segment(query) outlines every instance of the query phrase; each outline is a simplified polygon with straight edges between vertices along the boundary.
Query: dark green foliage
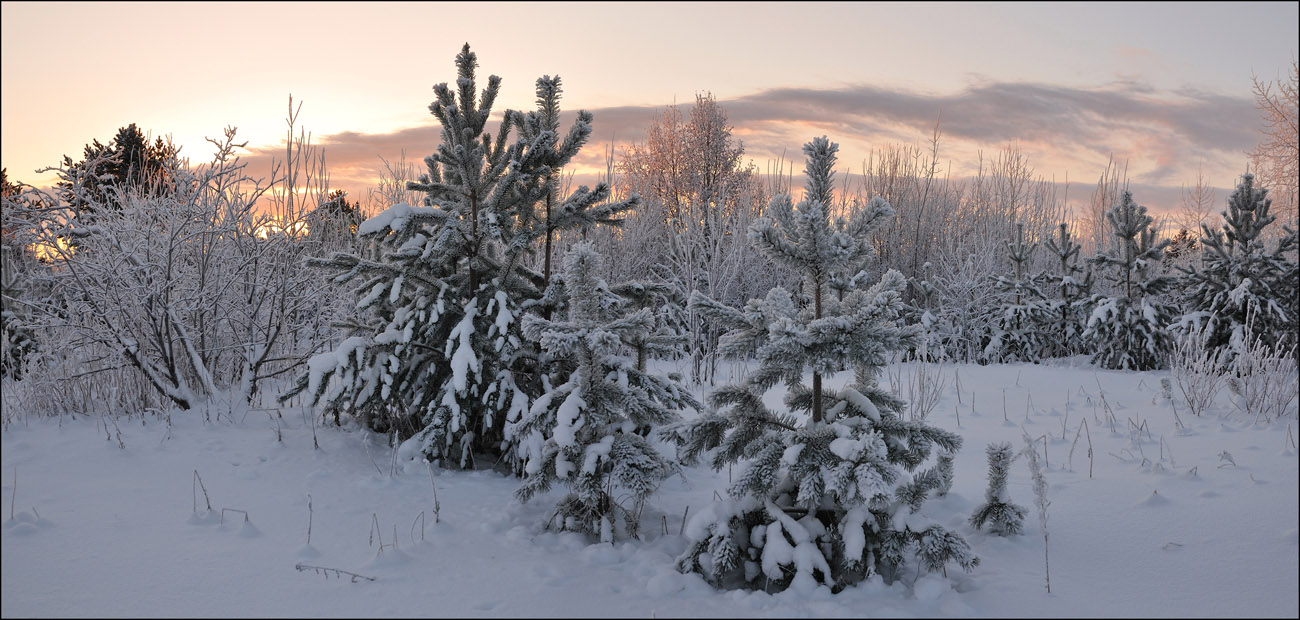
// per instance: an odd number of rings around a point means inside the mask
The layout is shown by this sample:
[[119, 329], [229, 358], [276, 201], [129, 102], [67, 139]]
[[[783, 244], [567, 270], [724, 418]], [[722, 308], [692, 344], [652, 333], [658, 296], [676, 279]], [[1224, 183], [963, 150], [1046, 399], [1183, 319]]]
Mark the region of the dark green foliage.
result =
[[64, 155], [64, 168], [79, 170], [75, 178], [61, 181], [57, 185], [60, 202], [73, 208], [83, 220], [93, 218], [92, 205], [103, 205], [113, 208], [121, 208], [119, 193], [129, 188], [152, 195], [168, 191], [172, 176], [170, 172], [176, 165], [177, 148], [159, 138], [151, 145], [137, 126], [133, 123], [120, 129], [107, 146], [96, 140], [85, 146], [82, 159], [74, 164], [71, 157]]
[[34, 332], [29, 326], [24, 324], [16, 313], [6, 309], [0, 312], [0, 348], [3, 352], [0, 356], [0, 375], [11, 376], [15, 379], [22, 379], [25, 371], [37, 352], [38, 346]]

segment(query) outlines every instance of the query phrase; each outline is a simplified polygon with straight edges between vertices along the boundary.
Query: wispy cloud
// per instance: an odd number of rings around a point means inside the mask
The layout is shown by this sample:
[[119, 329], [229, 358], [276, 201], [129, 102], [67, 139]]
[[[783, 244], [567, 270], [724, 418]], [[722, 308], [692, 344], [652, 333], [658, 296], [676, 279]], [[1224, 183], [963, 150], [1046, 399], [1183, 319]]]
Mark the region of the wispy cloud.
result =
[[[1111, 156], [1129, 161], [1133, 181], [1149, 186], [1176, 187], [1188, 179], [1197, 165], [1222, 172], [1212, 181], [1227, 185], [1244, 161], [1244, 152], [1256, 143], [1258, 118], [1252, 99], [1191, 90], [1163, 91], [1130, 80], [1092, 88], [983, 80], [953, 93], [928, 93], [854, 84], [832, 89], [776, 88], [720, 101], [750, 157], [757, 161], [797, 158], [801, 143], [823, 133], [842, 143], [842, 161], [866, 157], [868, 149], [891, 143], [921, 143], [927, 141], [940, 114], [944, 150], [952, 160], [955, 175], [974, 167], [974, 152], [1016, 142], [1042, 173], [1065, 173], [1081, 181], [1099, 173]], [[381, 156], [394, 160], [404, 148], [409, 159], [418, 162], [436, 147], [439, 132], [432, 117], [429, 125], [382, 134], [349, 132], [324, 136], [318, 143], [325, 148], [334, 184], [358, 192], [375, 181]], [[624, 106], [593, 109], [596, 130], [574, 167], [588, 171], [604, 169], [604, 146], [644, 140], [646, 128], [664, 106]], [[254, 150], [247, 158], [261, 162], [279, 154], [276, 147]], [[682, 104], [683, 114], [689, 110], [689, 102]]]

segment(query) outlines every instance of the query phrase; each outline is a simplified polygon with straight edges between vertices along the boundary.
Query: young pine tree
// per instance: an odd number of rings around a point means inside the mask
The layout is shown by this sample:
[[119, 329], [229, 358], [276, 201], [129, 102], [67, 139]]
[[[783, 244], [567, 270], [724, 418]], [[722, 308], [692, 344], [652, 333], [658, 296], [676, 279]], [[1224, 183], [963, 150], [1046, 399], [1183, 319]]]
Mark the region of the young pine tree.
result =
[[908, 287], [911, 291], [911, 302], [906, 304], [902, 315], [903, 323], [910, 324], [915, 323], [921, 326], [921, 343], [913, 352], [916, 358], [924, 361], [941, 360], [947, 356], [949, 344], [952, 334], [952, 325], [939, 316], [938, 309], [939, 290], [930, 280], [933, 275], [933, 265], [928, 261], [922, 265], [923, 276], [909, 278]]
[[[559, 199], [560, 170], [574, 157], [590, 137], [593, 115], [585, 110], [579, 110], [574, 124], [561, 142], [559, 130], [560, 101], [562, 94], [561, 77], [547, 75], [536, 80], [536, 110], [524, 115], [514, 115], [514, 123], [523, 142], [534, 144], [540, 154], [538, 159], [544, 167], [539, 175], [529, 181], [540, 184], [541, 201], [525, 203], [524, 220], [531, 242], [541, 238], [543, 267], [541, 288], [545, 289], [551, 283], [555, 235], [563, 231], [590, 227], [598, 224], [617, 225], [621, 223], [617, 216], [639, 204], [639, 198], [634, 197], [618, 202], [606, 202], [611, 191], [606, 183], [600, 183], [592, 190], [583, 185], [566, 199]], [[543, 317], [550, 318], [551, 308], [542, 305]]]
[[654, 328], [648, 332], [635, 334], [626, 341], [635, 353], [637, 370], [644, 372], [648, 358], [675, 358], [684, 355], [687, 340], [688, 320], [678, 287], [666, 282], [640, 281], [628, 281], [615, 286], [610, 290], [621, 298], [621, 304], [625, 311], [649, 310], [654, 321]]
[[1067, 223], [1060, 223], [1056, 237], [1047, 240], [1044, 245], [1057, 262], [1055, 273], [1048, 276], [1049, 283], [1055, 288], [1056, 296], [1047, 301], [1046, 331], [1050, 335], [1048, 339], [1048, 356], [1055, 357], [1074, 355], [1084, 350], [1082, 335], [1085, 329], [1086, 307], [1092, 284], [1092, 272], [1084, 270], [1079, 263], [1080, 244], [1075, 241]]
[[1134, 202], [1130, 191], [1125, 191], [1120, 202], [1114, 205], [1106, 214], [1113, 242], [1108, 253], [1099, 253], [1088, 261], [1102, 270], [1102, 277], [1112, 283], [1116, 292], [1113, 296], [1094, 295], [1091, 301], [1092, 310], [1083, 337], [1095, 351], [1091, 361], [1108, 369], [1149, 370], [1162, 367], [1172, 344], [1167, 328], [1175, 314], [1175, 308], [1161, 300], [1161, 295], [1173, 286], [1174, 278], [1159, 273], [1162, 254], [1169, 241], [1157, 241], [1157, 231], [1145, 207]]
[[[969, 569], [978, 562], [963, 540], [917, 514], [928, 494], [944, 487], [941, 463], [922, 468], [938, 452], [955, 452], [961, 444], [960, 436], [900, 417], [905, 404], [877, 387], [876, 379], [889, 354], [917, 344], [919, 327], [899, 325], [905, 279], [892, 269], [872, 288], [847, 291], [842, 300], [827, 294], [829, 278], [855, 266], [872, 247], [866, 235], [894, 213], [880, 198], [842, 218], [831, 220], [827, 211], [836, 146], [822, 137], [806, 145], [808, 196], [796, 208], [788, 196], [778, 196], [750, 229], [750, 238], [771, 258], [802, 272], [812, 302], [799, 310], [789, 292], [780, 287], [736, 310], [695, 293], [690, 301], [696, 309], [730, 329], [719, 341], [723, 355], [757, 357], [758, 367], [740, 384], [720, 388], [710, 395], [711, 409], [699, 419], [664, 430], [679, 444], [679, 456], [689, 464], [716, 447], [711, 464], [716, 469], [744, 463], [728, 492], [730, 500], [701, 512], [688, 526], [689, 546], [678, 562], [679, 570], [700, 572], [718, 586], [810, 590], [820, 584], [838, 588], [878, 571], [892, 580], [907, 557], [917, 557], [929, 570], [943, 570], [949, 560]], [[855, 381], [842, 390], [827, 390], [822, 376], [848, 366], [855, 367]], [[762, 396], [780, 382], [788, 388], [784, 411], [769, 410]], [[812, 373], [811, 387], [803, 383], [805, 370]]]
[[985, 357], [991, 361], [1019, 361], [1036, 362], [1041, 359], [1047, 346], [1048, 335], [1042, 330], [1049, 317], [1044, 295], [1040, 287], [1043, 278], [1042, 274], [1030, 274], [1030, 265], [1038, 243], [1025, 243], [1023, 223], [1016, 223], [1014, 237], [1005, 242], [1013, 268], [1012, 278], [997, 276], [992, 278], [997, 288], [1002, 292], [1004, 300], [997, 314], [991, 322], [989, 342], [985, 348]]
[[[1288, 228], [1271, 251], [1266, 249], [1262, 234], [1276, 219], [1270, 212], [1271, 202], [1267, 189], [1255, 187], [1253, 175], [1245, 174], [1229, 199], [1221, 230], [1212, 230], [1203, 224], [1201, 269], [1184, 269], [1184, 286], [1191, 311], [1180, 319], [1180, 328], [1203, 327], [1207, 332], [1206, 346], [1223, 351], [1230, 360], [1260, 338], [1283, 351], [1295, 345], [1300, 326], [1297, 320], [1297, 263], [1286, 256], [1297, 249], [1297, 232]], [[1253, 314], [1253, 329], [1248, 329], [1247, 314]]]
[[[545, 226], [538, 225], [536, 205], [548, 196], [550, 172], [570, 159], [591, 131], [590, 115], [581, 115], [566, 141], [558, 144], [554, 131], [531, 114], [520, 122], [518, 113], [508, 110], [495, 138], [485, 129], [501, 80], [493, 75], [480, 94], [475, 82], [476, 56], [466, 44], [456, 59], [458, 77], [454, 86], [438, 83], [430, 110], [443, 127], [437, 151], [425, 159], [429, 171], [407, 189], [425, 192], [423, 205], [396, 204], [358, 226], [358, 235], [375, 239], [383, 251], [378, 260], [355, 254], [337, 253], [329, 259], [309, 262], [338, 272], [335, 282], [351, 283], [369, 317], [333, 351], [312, 358], [308, 372], [283, 399], [305, 391], [312, 402], [356, 416], [372, 429], [412, 437], [425, 458], [467, 467], [475, 451], [503, 449], [506, 419], [524, 416], [541, 385], [519, 328], [524, 303], [540, 299], [543, 276], [525, 266]], [[605, 203], [609, 189], [602, 185], [591, 191], [583, 187], [558, 208], [581, 219], [603, 220], [626, 205]], [[508, 145], [510, 129], [521, 124], [529, 129], [521, 139]]]
[[[677, 468], [634, 429], [676, 421], [682, 408], [700, 408], [689, 392], [673, 381], [644, 370], [637, 360], [621, 353], [632, 343], [648, 343], [656, 326], [650, 309], [630, 311], [597, 275], [602, 269], [602, 260], [589, 243], [579, 243], [565, 257], [564, 285], [568, 298], [567, 320], [549, 320], [532, 315], [525, 316], [522, 329], [551, 357], [554, 386], [539, 397], [517, 427], [526, 479], [515, 495], [523, 502], [561, 482], [571, 490], [555, 509], [562, 528], [598, 534], [602, 541], [612, 541], [616, 517], [622, 512], [628, 533], [635, 534], [643, 501]], [[627, 492], [633, 501], [630, 507], [618, 503], [616, 488]]]
[[1006, 486], [1009, 468], [1016, 457], [1009, 442], [988, 444], [986, 450], [989, 467], [988, 474], [988, 485], [985, 502], [977, 507], [970, 519], [971, 526], [980, 530], [987, 524], [990, 532], [998, 535], [1005, 536], [1018, 534], [1022, 530], [1025, 511], [1023, 507], [1010, 502]]

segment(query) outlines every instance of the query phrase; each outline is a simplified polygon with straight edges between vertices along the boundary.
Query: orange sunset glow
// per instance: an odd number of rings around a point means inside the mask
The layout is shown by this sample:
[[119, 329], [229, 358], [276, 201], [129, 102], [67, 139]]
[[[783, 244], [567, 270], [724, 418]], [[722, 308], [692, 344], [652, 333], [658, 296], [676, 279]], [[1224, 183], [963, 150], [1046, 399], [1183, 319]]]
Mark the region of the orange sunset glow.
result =
[[[1074, 183], [1080, 200], [1111, 159], [1128, 163], [1129, 181], [1155, 210], [1171, 210], [1200, 167], [1221, 196], [1244, 169], [1259, 119], [1251, 95], [1252, 74], [1268, 80], [1284, 73], [1297, 48], [1295, 3], [1193, 4], [712, 3], [493, 3], [491, 11], [501, 14], [539, 8], [553, 24], [582, 24], [582, 34], [534, 49], [528, 36], [532, 23], [470, 18], [488, 6], [471, 3], [4, 3], [3, 161], [11, 178], [41, 186], [54, 177], [36, 171], [133, 121], [157, 136], [168, 135], [194, 163], [208, 159], [206, 138], [233, 124], [249, 146], [244, 155], [254, 173], [269, 174], [270, 159], [283, 153], [285, 101], [304, 102], [298, 123], [324, 151], [332, 185], [363, 201], [379, 177], [380, 157], [395, 161], [403, 150], [415, 165], [437, 144], [436, 124], [427, 112], [432, 85], [450, 79], [445, 61], [466, 40], [480, 53], [483, 73], [501, 75], [504, 85], [495, 111], [531, 108], [533, 80], [547, 73], [564, 76], [566, 110], [588, 109], [596, 116], [591, 144], [569, 168], [578, 182], [589, 182], [605, 170], [604, 149], [644, 139], [645, 126], [668, 105], [689, 103], [698, 93], [712, 93], [726, 110], [748, 158], [761, 168], [823, 132], [841, 143], [842, 174], [855, 174], [873, 150], [892, 144], [926, 145], [941, 115], [940, 157], [955, 178], [974, 173], [978, 156], [1014, 144], [1025, 154], [1039, 176]], [[114, 39], [113, 58], [145, 58], [149, 79], [100, 69], [101, 32], [124, 29], [149, 35]], [[1249, 47], [1217, 43], [1236, 23], [1254, 32]], [[429, 20], [458, 25], [455, 36], [427, 37]]]

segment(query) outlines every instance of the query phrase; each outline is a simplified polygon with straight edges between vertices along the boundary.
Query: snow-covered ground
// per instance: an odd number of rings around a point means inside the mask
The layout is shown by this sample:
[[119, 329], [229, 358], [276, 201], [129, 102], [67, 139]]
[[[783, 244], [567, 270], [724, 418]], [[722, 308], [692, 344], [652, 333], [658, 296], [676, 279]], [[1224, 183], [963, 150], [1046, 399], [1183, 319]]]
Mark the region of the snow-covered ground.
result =
[[[1170, 401], [1162, 398], [1160, 380], [1168, 372], [1110, 372], [1081, 367], [1019, 365], [947, 366], [943, 398], [928, 421], [964, 436], [951, 494], [927, 503], [923, 512], [964, 536], [982, 561], [973, 573], [911, 576], [887, 586], [876, 578], [836, 595], [715, 591], [698, 576], [677, 574], [672, 562], [686, 545], [679, 533], [684, 511], [698, 512], [727, 487], [728, 472], [693, 467], [667, 483], [644, 514], [642, 540], [599, 545], [580, 535], [542, 529], [561, 488], [522, 506], [511, 497], [519, 481], [490, 471], [439, 472], [433, 477], [440, 509], [436, 523], [430, 473], [422, 464], [397, 462], [383, 437], [321, 425], [314, 431], [300, 410], [237, 412], [207, 424], [196, 414], [110, 420], [83, 416], [36, 420], [8, 410], [3, 435], [3, 561], [0, 615], [150, 617], [157, 616], [797, 617], [1126, 617], [1297, 617], [1300, 613], [1296, 416], [1260, 426], [1236, 412], [1225, 389], [1208, 416], [1193, 419], [1175, 396], [1185, 429], [1178, 428]], [[1007, 539], [973, 531], [966, 521], [986, 490], [985, 444], [1005, 440], [1022, 447], [1022, 428], [1035, 437], [1047, 435], [1051, 594], [1044, 589], [1044, 539], [1035, 511], [1026, 459], [1016, 460], [1010, 479], [1010, 498], [1028, 509], [1025, 534]], [[366, 582], [294, 568], [299, 564], [339, 569], [374, 578]], [[210, 515], [194, 477], [197, 470], [214, 510]], [[1087, 435], [1073, 442], [1086, 419], [1094, 453], [1090, 463]]]

